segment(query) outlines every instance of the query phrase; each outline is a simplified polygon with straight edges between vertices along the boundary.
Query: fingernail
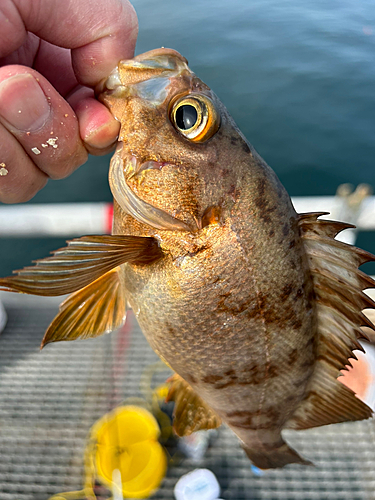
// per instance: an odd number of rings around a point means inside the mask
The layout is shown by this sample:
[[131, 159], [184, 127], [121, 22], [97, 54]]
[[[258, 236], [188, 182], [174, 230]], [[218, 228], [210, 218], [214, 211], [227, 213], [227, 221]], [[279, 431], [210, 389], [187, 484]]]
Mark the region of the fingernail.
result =
[[11, 128], [24, 132], [29, 131], [34, 132], [41, 128], [47, 120], [50, 114], [50, 106], [43, 91], [35, 79], [31, 74], [19, 74], [10, 77], [0, 83], [0, 117], [5, 125], [9, 124]]
[[118, 134], [120, 129], [120, 125], [118, 121], [112, 120], [111, 121], [89, 132], [83, 139], [85, 143], [92, 147], [96, 149], [104, 149], [110, 146], [116, 142]]

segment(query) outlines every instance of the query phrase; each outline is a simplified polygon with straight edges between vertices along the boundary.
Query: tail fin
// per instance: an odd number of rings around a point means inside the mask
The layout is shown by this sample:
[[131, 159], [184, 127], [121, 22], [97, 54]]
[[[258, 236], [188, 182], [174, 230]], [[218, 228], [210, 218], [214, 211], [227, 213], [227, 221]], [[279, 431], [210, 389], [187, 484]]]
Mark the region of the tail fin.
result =
[[291, 448], [281, 439], [281, 445], [274, 448], [261, 449], [251, 448], [243, 445], [243, 448], [247, 455], [254, 465], [261, 469], [267, 469], [283, 467], [289, 464], [313, 465], [312, 462], [303, 459], [296, 451]]

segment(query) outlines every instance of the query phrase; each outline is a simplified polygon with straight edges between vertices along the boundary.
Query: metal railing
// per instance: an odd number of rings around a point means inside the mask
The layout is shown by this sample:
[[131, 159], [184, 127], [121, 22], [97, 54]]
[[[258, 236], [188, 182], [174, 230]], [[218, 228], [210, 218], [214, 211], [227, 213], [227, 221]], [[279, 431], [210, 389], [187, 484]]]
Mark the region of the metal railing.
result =
[[[71, 237], [87, 234], [101, 234], [110, 233], [111, 229], [113, 209], [111, 203], [68, 203], [64, 204], [34, 204], [0, 205], [0, 236], [22, 237], [53, 236]], [[349, 184], [343, 184], [338, 188], [336, 196], [291, 197], [297, 213], [314, 212], [329, 212], [330, 215], [325, 217], [335, 220], [352, 223], [357, 226], [355, 230], [346, 230], [339, 236], [342, 241], [353, 244], [358, 231], [370, 231], [375, 230], [375, 196], [371, 196], [371, 187], [365, 184], [360, 185], [354, 190]]]

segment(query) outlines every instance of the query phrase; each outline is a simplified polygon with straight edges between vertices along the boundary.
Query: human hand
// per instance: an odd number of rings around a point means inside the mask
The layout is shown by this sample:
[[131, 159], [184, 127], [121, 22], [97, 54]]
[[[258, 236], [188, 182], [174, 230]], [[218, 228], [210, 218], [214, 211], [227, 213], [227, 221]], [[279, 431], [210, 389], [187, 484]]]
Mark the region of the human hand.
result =
[[87, 160], [88, 152], [95, 154], [104, 154], [112, 148], [119, 130], [119, 125], [104, 105], [95, 100], [92, 88], [114, 68], [119, 60], [133, 57], [138, 29], [136, 13], [128, 0], [3, 0], [0, 4], [0, 202], [13, 203], [30, 200], [46, 183], [48, 178], [59, 179], [66, 177]]

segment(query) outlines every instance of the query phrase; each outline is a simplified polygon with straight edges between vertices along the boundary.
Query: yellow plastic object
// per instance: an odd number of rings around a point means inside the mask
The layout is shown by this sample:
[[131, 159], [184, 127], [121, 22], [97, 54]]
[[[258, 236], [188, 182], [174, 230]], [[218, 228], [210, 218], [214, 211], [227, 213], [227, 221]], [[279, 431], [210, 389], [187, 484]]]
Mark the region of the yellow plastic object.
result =
[[[49, 498], [49, 500], [93, 500], [97, 498], [96, 493], [97, 483], [101, 483], [109, 489], [112, 494], [107, 500], [113, 500], [121, 498], [147, 498], [158, 489], [167, 469], [167, 455], [157, 439], [165, 442], [172, 432], [171, 421], [167, 414], [161, 411], [161, 406], [169, 391], [168, 384], [163, 384], [152, 390], [152, 377], [157, 372], [166, 370], [165, 365], [159, 362], [147, 367], [142, 377], [142, 385], [145, 399], [135, 398], [131, 399], [132, 404], [120, 407], [105, 415], [92, 426], [84, 454], [84, 473], [83, 490], [63, 492]], [[156, 415], [157, 421], [150, 412], [146, 410], [145, 405]]]
[[[92, 428], [90, 441], [94, 446], [94, 459], [96, 471], [99, 480], [112, 490], [120, 481], [122, 493], [125, 498], [145, 498], [151, 495], [159, 486], [166, 473], [167, 459], [164, 450], [158, 441], [160, 432], [158, 424], [152, 414], [145, 409], [137, 406], [122, 406], [101, 418]], [[115, 477], [120, 479], [114, 482]]]

